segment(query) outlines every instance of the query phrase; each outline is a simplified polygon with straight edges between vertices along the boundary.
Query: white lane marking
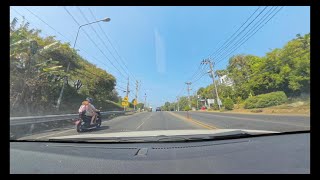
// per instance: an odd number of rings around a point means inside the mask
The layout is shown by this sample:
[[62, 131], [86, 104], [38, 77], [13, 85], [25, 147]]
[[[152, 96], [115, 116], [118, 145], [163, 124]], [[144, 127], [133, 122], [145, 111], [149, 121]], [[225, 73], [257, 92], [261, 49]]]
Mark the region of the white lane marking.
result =
[[136, 130], [140, 128], [146, 121], [146, 120], [152, 116], [152, 112], [150, 115], [151, 116], [148, 116], [142, 119], [143, 122], [141, 122], [143, 123], [139, 125], [136, 129]]
[[280, 122], [268, 121], [264, 120], [260, 120], [248, 118], [233, 117], [231, 116], [232, 117], [228, 116], [224, 116], [211, 114], [209, 115], [215, 116], [227, 118], [239, 119], [242, 120], [252, 121], [256, 121], [260, 122], [261, 121], [269, 123], [282, 124], [295, 126], [302, 127], [311, 127], [309, 126], [299, 125], [286, 123]]

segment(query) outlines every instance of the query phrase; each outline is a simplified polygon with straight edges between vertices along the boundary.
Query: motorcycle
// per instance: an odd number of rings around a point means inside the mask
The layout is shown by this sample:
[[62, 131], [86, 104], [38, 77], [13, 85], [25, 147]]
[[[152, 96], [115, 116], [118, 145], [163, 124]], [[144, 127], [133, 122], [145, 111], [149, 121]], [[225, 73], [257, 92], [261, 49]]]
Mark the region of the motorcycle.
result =
[[86, 130], [95, 129], [99, 128], [101, 126], [102, 122], [101, 117], [101, 113], [99, 112], [97, 112], [97, 115], [95, 123], [91, 125], [91, 116], [87, 116], [86, 117], [85, 112], [81, 112], [83, 113], [79, 113], [79, 118], [76, 119], [75, 122], [77, 132], [82, 132]]

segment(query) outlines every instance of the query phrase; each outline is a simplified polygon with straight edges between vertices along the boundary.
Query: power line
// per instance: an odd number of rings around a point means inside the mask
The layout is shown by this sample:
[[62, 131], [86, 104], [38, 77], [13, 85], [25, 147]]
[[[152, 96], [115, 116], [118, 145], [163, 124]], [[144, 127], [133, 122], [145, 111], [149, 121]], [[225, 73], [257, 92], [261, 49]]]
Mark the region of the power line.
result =
[[116, 85], [117, 88], [121, 88], [121, 91], [122, 89], [125, 93], [126, 90], [124, 89], [127, 89], [121, 86]]
[[[214, 53], [215, 55], [216, 56], [218, 52], [220, 53], [224, 45], [225, 46], [225, 45], [227, 46], [237, 38], [237, 36], [239, 36], [253, 21], [266, 9], [262, 9], [264, 10], [258, 14], [258, 16], [248, 25], [238, 34], [237, 35], [232, 41], [230, 41], [229, 41], [240, 29], [245, 25], [248, 21], [258, 10], [259, 8], [260, 10], [260, 5], [243, 24], [237, 29], [235, 33], [232, 34], [232, 36], [230, 36], [226, 42], [216, 51], [210, 55], [209, 54], [209, 58], [210, 56], [211, 58]], [[226, 44], [228, 42], [228, 40], [229, 42], [230, 43]], [[225, 49], [226, 47], [224, 47]]]
[[198, 79], [202, 77], [201, 76], [206, 73], [207, 73], [206, 67], [207, 69], [207, 65], [206, 63], [203, 67], [202, 65], [202, 69], [200, 70], [198, 74], [194, 79]]
[[198, 68], [197, 69], [193, 75], [192, 75], [190, 79], [192, 80], [194, 77], [195, 76], [196, 76], [201, 69], [201, 66], [204, 64], [199, 64]]
[[119, 81], [116, 83], [127, 84], [125, 82]]
[[[278, 8], [278, 11], [272, 15], [272, 17], [267, 20], [269, 21], [267, 21], [258, 29], [246, 39], [238, 46], [232, 51], [228, 54], [219, 60], [216, 64], [220, 62], [225, 58], [231, 54], [240, 47], [246, 42], [254, 35], [264, 26], [283, 8], [282, 6], [279, 10]], [[272, 13], [272, 12], [265, 18], [265, 19], [269, 17]], [[260, 25], [262, 22], [259, 24]]]
[[[123, 60], [121, 56], [119, 54], [115, 47], [113, 45], [110, 39], [103, 29], [102, 28], [100, 24], [98, 24], [100, 29], [103, 33], [104, 35], [107, 39], [109, 43], [114, 50], [118, 56], [119, 58], [127, 69], [129, 73], [130, 73], [134, 80], [136, 80], [136, 79], [133, 75], [129, 70], [126, 64]], [[92, 9], [88, 8], [91, 14], [95, 20], [97, 20], [95, 16], [91, 10]]]
[[[119, 65], [120, 67], [127, 76], [129, 76], [128, 74], [117, 60], [113, 54], [109, 49], [105, 43], [94, 28], [93, 29], [92, 25], [89, 25], [90, 27], [94, 32], [97, 36], [100, 41], [101, 41], [104, 46], [114, 59]], [[87, 23], [91, 23], [89, 21], [83, 12], [78, 6], [77, 9], [81, 14], [82, 16], [86, 21]]]
[[[247, 29], [260, 15], [265, 11], [268, 6], [267, 6], [251, 21], [244, 29], [243, 28], [241, 32], [236, 35], [237, 36], [233, 38], [223, 49], [225, 52], [226, 50], [232, 42], [233, 42]], [[220, 51], [219, 53], [215, 54], [216, 55], [212, 58], [214, 59], [224, 51]], [[252, 15], [256, 12], [257, 11], [255, 11]], [[251, 19], [251, 16], [250, 17]]]
[[220, 55], [215, 58], [216, 59], [218, 59], [227, 53], [228, 53], [230, 49], [231, 49], [236, 46], [238, 45], [238, 43], [242, 41], [244, 37], [245, 38], [246, 37], [248, 33], [252, 31], [252, 28], [253, 30], [256, 26], [258, 24], [264, 20], [265, 20], [265, 16], [269, 14], [268, 13], [275, 7], [271, 7], [268, 12], [263, 15], [261, 19], [256, 22], [241, 38], [236, 42], [232, 45], [234, 46], [229, 48], [229, 50], [226, 50], [224, 50], [226, 51], [220, 54]]
[[207, 72], [206, 72], [202, 74], [198, 79], [193, 81], [192, 83], [193, 85], [197, 82], [199, 82], [199, 81], [203, 76], [207, 74]]
[[185, 87], [185, 83], [184, 85], [180, 91], [179, 92], [177, 96], [179, 97], [180, 95], [183, 91]]
[[55, 28], [54, 28], [50, 25], [44, 21], [37, 15], [31, 11], [27, 8], [25, 8], [27, 11], [36, 17], [42, 22], [52, 29], [53, 30], [55, 31], [63, 37], [67, 39], [67, 37], [66, 37], [61, 33], [55, 30]]
[[116, 90], [117, 88], [117, 90], [125, 92], [126, 90], [115, 87]]
[[198, 69], [194, 75], [190, 80], [190, 82], [198, 78], [204, 73], [205, 73], [206, 69], [205, 71], [207, 65], [200, 64], [199, 68]]
[[[117, 59], [109, 49], [105, 43], [94, 28], [90, 25], [90, 27], [95, 33], [99, 39], [103, 44], [108, 51], [119, 65], [121, 68], [125, 73], [125, 74], [129, 76], [129, 74], [127, 72], [121, 65]], [[78, 10], [86, 21], [87, 21], [88, 24], [89, 22], [89, 21], [86, 17], [82, 10], [78, 7], [77, 8]], [[98, 22], [99, 26], [100, 26], [100, 25]]]
[[[104, 56], [111, 64], [125, 79], [127, 77], [121, 73], [121, 72], [112, 62], [103, 52], [99, 47], [92, 39], [84, 29], [83, 30], [84, 32], [89, 39], [95, 46]], [[66, 11], [79, 26], [80, 26], [79, 24], [71, 13], [64, 7], [64, 8]]]
[[[30, 22], [27, 18], [16, 10], [14, 8], [10, 7], [10, 9], [11, 9], [16, 13], [21, 16], [21, 17], [29, 22]], [[49, 37], [51, 35], [46, 34], [48, 33], [42, 32], [40, 32]], [[35, 25], [35, 27], [36, 27], [36, 26]]]

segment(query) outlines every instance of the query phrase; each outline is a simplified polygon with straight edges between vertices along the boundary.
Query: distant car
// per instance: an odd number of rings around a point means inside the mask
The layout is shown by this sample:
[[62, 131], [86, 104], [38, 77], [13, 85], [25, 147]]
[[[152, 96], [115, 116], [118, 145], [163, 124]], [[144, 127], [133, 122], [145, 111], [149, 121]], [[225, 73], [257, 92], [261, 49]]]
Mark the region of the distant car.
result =
[[157, 106], [156, 111], [161, 111], [161, 109], [162, 108], [158, 107]]

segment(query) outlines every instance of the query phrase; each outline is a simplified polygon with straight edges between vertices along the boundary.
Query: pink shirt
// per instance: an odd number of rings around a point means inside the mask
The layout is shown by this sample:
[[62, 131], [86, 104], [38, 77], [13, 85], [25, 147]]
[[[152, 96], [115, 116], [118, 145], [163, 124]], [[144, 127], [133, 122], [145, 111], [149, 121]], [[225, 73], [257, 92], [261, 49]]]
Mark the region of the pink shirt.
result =
[[79, 109], [79, 113], [83, 113], [81, 112], [86, 111], [85, 115], [89, 116], [93, 116], [94, 112], [98, 110], [91, 104], [87, 104], [89, 105], [81, 105]]

